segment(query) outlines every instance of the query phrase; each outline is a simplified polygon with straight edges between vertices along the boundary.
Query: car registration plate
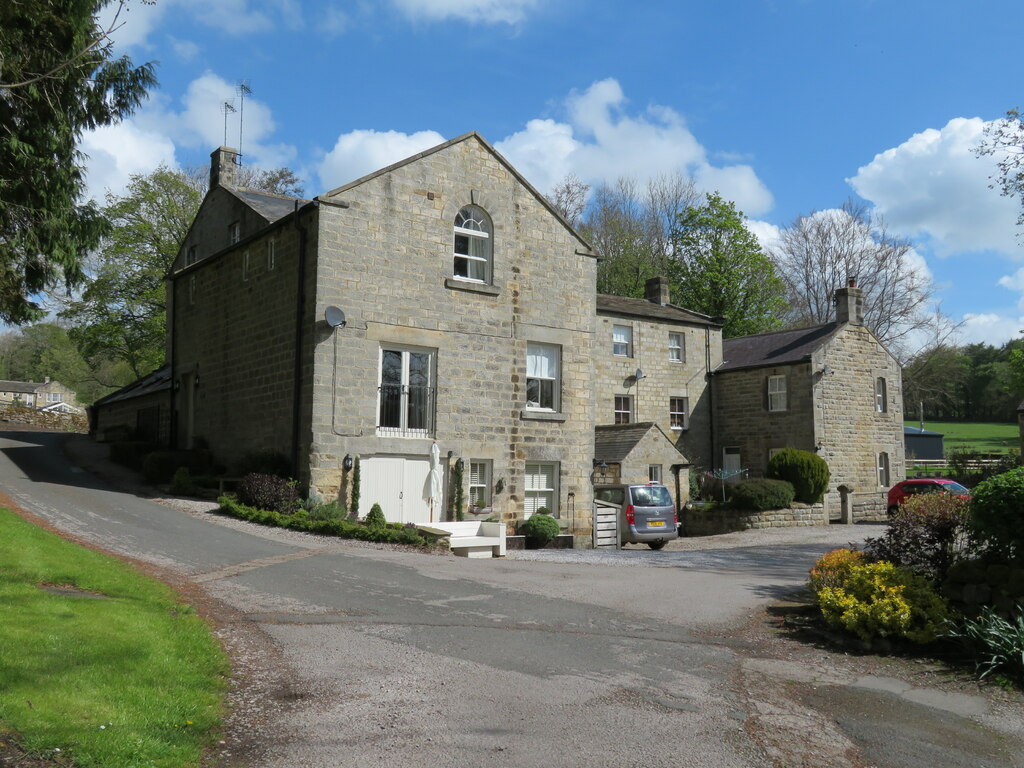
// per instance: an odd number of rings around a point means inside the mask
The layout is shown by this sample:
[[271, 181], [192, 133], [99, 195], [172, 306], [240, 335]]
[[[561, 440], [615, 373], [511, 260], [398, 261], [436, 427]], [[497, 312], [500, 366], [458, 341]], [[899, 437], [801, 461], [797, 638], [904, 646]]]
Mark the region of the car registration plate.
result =
[[648, 523], [648, 527], [664, 527], [665, 524], [664, 521], [652, 521]]

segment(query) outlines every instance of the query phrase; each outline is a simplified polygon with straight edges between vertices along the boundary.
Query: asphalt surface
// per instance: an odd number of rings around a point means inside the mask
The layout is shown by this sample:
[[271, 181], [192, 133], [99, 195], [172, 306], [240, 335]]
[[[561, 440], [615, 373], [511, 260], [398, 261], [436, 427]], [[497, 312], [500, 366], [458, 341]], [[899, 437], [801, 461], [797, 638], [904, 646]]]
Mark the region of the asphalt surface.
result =
[[743, 635], [769, 601], [783, 599], [804, 583], [807, 569], [821, 551], [880, 532], [871, 527], [834, 527], [714, 537], [700, 550], [692, 539], [658, 553], [637, 549], [616, 552], [531, 553], [499, 560], [470, 560], [363, 545], [253, 526], [199, 511], [185, 512], [112, 489], [64, 459], [61, 434], [0, 432], [0, 485], [15, 504], [82, 540], [163, 569], [214, 605], [219, 634], [237, 659], [238, 678], [221, 766], [292, 766], [899, 766], [1024, 766], [1024, 709], [1019, 700], [929, 689], [897, 678], [864, 674], [823, 654], [780, 652], [772, 644], [753, 643]]

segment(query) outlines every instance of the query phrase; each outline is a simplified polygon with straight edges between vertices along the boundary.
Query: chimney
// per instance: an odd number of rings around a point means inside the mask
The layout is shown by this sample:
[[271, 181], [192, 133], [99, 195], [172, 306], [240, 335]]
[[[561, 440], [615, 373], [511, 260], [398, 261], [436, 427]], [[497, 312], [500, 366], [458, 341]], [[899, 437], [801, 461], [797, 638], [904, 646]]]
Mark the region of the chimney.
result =
[[237, 186], [237, 169], [239, 165], [239, 151], [233, 148], [222, 146], [211, 153], [210, 174], [210, 190], [217, 186]]
[[848, 286], [835, 291], [836, 319], [837, 323], [848, 323], [856, 325], [864, 325], [864, 306], [863, 293], [857, 286], [856, 277], [851, 277], [848, 282]]
[[645, 284], [645, 294], [647, 301], [664, 306], [670, 303], [669, 286], [668, 278], [663, 277], [655, 277], [647, 280]]
[[44, 379], [44, 384], [50, 383], [51, 380], [49, 376], [45, 376]]

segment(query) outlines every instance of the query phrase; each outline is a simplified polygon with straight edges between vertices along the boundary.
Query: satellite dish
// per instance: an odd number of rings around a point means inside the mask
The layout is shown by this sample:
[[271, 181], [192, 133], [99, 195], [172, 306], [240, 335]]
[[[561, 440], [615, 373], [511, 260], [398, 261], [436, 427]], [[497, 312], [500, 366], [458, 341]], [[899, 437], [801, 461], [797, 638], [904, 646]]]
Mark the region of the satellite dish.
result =
[[325, 319], [328, 325], [333, 328], [344, 327], [347, 323], [345, 313], [338, 307], [332, 305], [325, 308]]

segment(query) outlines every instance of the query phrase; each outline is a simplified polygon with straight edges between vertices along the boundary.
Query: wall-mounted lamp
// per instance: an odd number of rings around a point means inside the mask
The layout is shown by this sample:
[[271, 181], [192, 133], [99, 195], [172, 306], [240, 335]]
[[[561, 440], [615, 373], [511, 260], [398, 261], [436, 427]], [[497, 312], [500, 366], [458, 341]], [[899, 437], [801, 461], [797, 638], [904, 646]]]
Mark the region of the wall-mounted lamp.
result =
[[174, 391], [176, 392], [180, 391], [180, 389], [181, 385], [180, 380], [175, 380], [174, 385]]
[[200, 383], [200, 379], [198, 374], [196, 374], [194, 378], [194, 387], [198, 387]]
[[494, 492], [496, 495], [502, 493], [504, 489], [505, 485], [504, 478], [500, 478], [495, 485]]
[[349, 471], [353, 468], [354, 460], [351, 454], [347, 454], [344, 458], [342, 464], [344, 470]]
[[646, 376], [640, 368], [637, 368], [633, 378], [638, 381], [642, 379], [646, 378]]
[[460, 472], [463, 471], [465, 465], [464, 462], [463, 458], [460, 457], [456, 462], [456, 467]]
[[450, 461], [452, 459], [454, 455], [454, 451], [453, 450], [449, 450], [448, 452], [447, 450], [447, 457]]
[[600, 469], [603, 473], [608, 467], [607, 461], [599, 460], [595, 458], [593, 461], [593, 466]]

